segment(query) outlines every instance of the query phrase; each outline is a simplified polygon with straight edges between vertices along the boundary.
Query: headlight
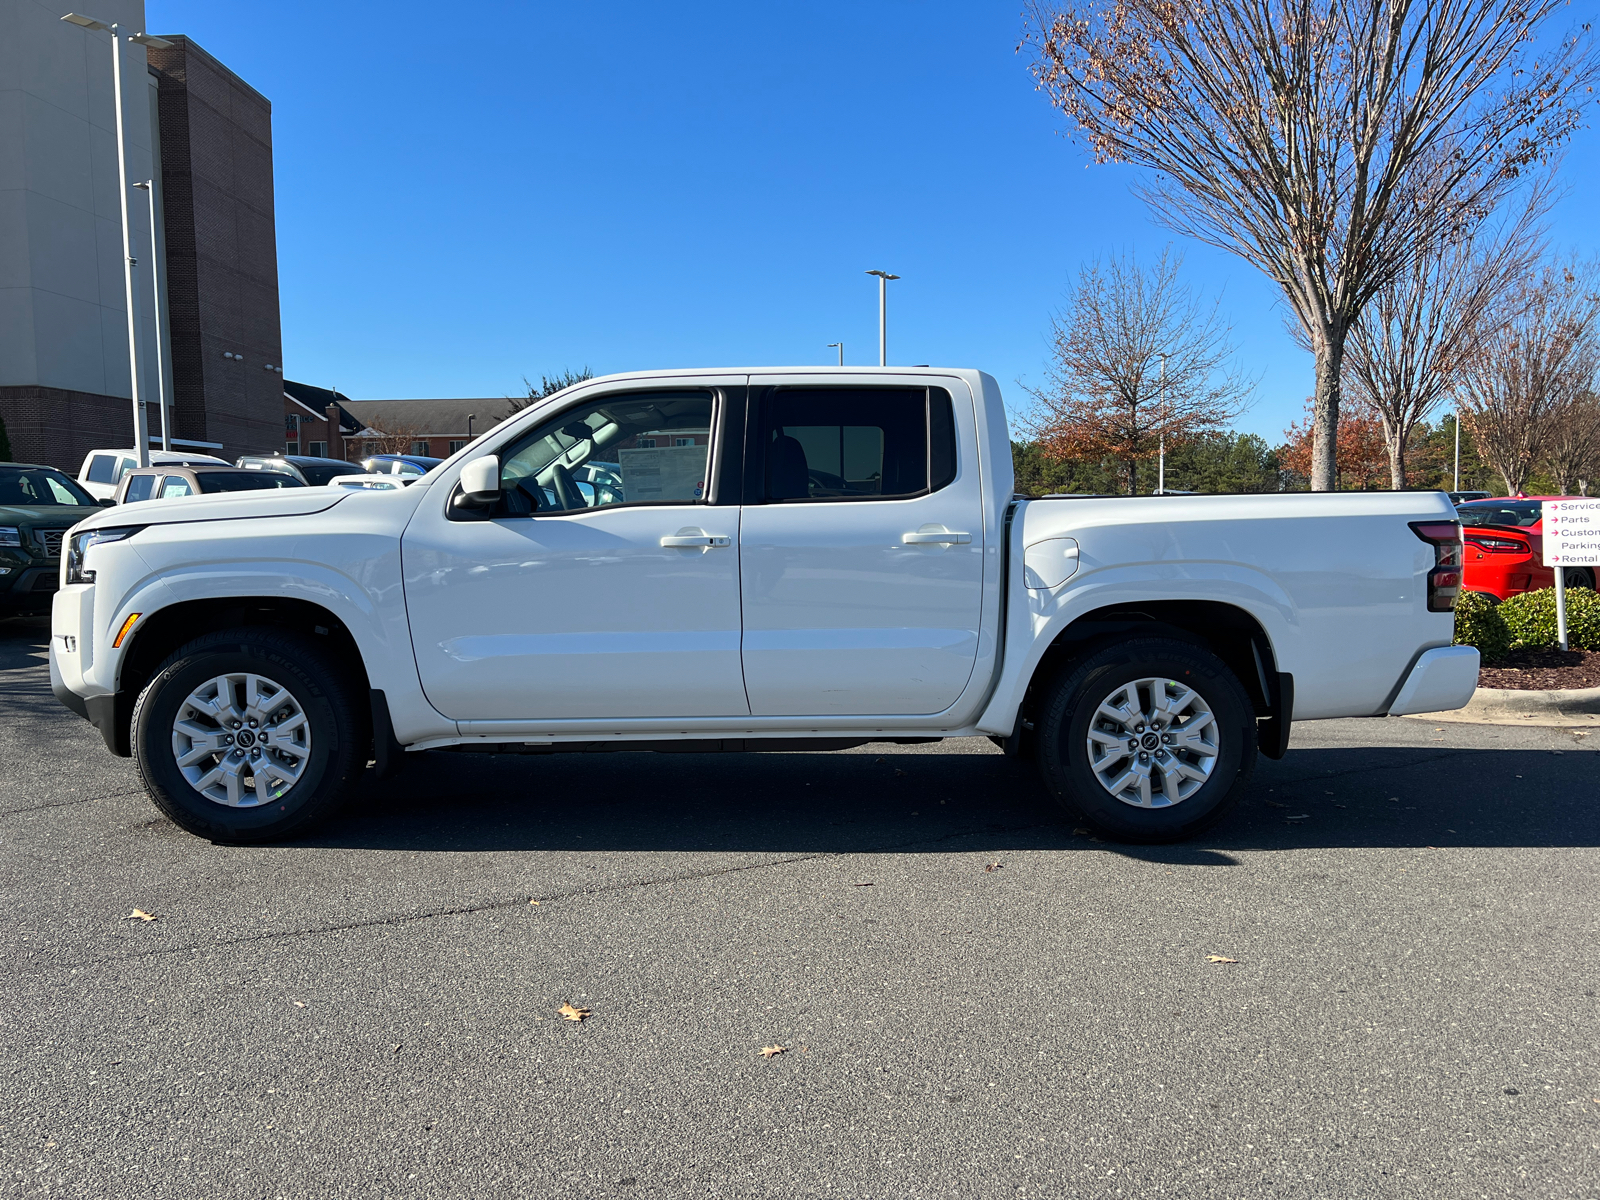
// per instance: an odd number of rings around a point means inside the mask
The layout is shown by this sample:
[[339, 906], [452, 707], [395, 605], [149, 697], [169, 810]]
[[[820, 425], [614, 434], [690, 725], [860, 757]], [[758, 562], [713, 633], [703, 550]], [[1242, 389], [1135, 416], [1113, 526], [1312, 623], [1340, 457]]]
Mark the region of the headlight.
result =
[[95, 529], [75, 534], [71, 537], [64, 567], [64, 583], [69, 584], [91, 584], [95, 582], [95, 573], [84, 569], [84, 561], [87, 550], [95, 544], [118, 541], [130, 537], [142, 527], [110, 527]]
[[22, 544], [19, 527], [12, 527], [0, 526], [0, 547], [21, 547]]

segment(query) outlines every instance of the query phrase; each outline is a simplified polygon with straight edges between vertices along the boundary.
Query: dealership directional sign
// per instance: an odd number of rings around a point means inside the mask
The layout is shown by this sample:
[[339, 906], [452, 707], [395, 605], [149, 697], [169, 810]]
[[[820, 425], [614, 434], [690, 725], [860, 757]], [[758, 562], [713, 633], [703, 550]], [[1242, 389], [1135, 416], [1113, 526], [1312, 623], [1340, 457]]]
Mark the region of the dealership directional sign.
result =
[[1544, 501], [1542, 505], [1543, 562], [1549, 566], [1600, 566], [1600, 498]]

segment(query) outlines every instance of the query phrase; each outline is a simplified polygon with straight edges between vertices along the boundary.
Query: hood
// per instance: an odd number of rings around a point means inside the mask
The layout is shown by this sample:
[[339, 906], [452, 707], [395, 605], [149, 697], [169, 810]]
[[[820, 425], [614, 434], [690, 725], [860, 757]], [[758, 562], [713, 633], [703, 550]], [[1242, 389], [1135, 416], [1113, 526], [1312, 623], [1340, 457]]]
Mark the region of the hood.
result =
[[39, 506], [25, 505], [2, 505], [0, 509], [0, 525], [20, 525], [56, 527], [70, 526], [104, 510], [97, 506], [44, 505]]
[[269, 491], [225, 493], [140, 502], [93, 510], [94, 515], [81, 524], [84, 529], [307, 515], [324, 511], [347, 498], [351, 493], [343, 489], [324, 487], [306, 487]]

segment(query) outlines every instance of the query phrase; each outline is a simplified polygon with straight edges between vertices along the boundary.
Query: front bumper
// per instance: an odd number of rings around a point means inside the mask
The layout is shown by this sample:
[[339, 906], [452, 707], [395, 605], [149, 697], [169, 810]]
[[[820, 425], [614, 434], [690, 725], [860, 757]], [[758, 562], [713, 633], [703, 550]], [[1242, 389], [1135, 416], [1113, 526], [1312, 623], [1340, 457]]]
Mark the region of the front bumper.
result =
[[1470, 646], [1449, 646], [1426, 650], [1413, 666], [1388, 710], [1390, 716], [1446, 711], [1462, 708], [1470, 701], [1477, 686], [1480, 659], [1478, 649]]
[[0, 601], [0, 615], [49, 613], [53, 597], [59, 586], [59, 561], [15, 567], [8, 575], [0, 578]]

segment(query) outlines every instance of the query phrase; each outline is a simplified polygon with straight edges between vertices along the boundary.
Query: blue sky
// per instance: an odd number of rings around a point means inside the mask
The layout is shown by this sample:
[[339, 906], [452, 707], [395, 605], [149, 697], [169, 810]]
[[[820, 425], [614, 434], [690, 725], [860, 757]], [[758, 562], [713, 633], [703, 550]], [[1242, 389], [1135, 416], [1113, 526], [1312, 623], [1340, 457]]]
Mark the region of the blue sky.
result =
[[[525, 377], [585, 366], [599, 373], [652, 367], [829, 363], [842, 337], [849, 363], [876, 363], [876, 282], [862, 272], [881, 267], [904, 277], [890, 286], [890, 362], [981, 367], [998, 377], [1014, 410], [1027, 401], [1019, 383], [1041, 383], [1049, 318], [1081, 262], [1114, 251], [1153, 255], [1172, 238], [1130, 193], [1129, 169], [1091, 165], [1033, 86], [1019, 54], [1020, 0], [761, 4], [610, 2], [336, 5], [295, 1], [146, 0], [150, 31], [187, 33], [273, 101], [280, 289], [286, 376], [365, 398], [509, 395]], [[1182, 245], [1190, 282], [1231, 317], [1241, 360], [1261, 382], [1240, 427], [1277, 441], [1311, 389], [1311, 361], [1286, 335], [1274, 289], [1250, 265], [1197, 244]], [[1591, 254], [1595, 133], [1581, 132], [1562, 171], [1570, 193], [1554, 217], [1560, 244]]]

